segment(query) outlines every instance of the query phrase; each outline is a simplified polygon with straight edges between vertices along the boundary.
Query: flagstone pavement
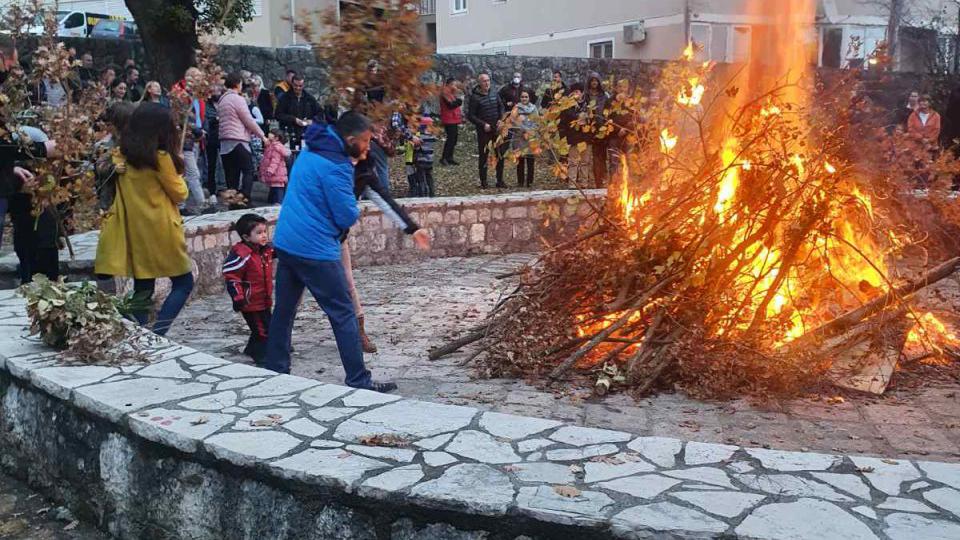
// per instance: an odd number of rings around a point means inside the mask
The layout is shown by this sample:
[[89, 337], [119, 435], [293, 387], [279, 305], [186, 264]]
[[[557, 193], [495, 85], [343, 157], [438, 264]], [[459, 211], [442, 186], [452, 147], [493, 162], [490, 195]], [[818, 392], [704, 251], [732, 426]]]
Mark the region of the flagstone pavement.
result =
[[[471, 367], [458, 365], [470, 354], [468, 350], [437, 361], [427, 361], [427, 349], [447, 341], [451, 335], [479, 322], [509, 284], [495, 278], [530, 259], [523, 255], [421, 260], [412, 264], [359, 268], [354, 272], [365, 307], [367, 331], [379, 345], [380, 353], [366, 356], [375, 378], [396, 380], [402, 396], [436, 402], [471, 406], [499, 412], [544, 417], [584, 426], [624, 430], [645, 435], [766, 448], [960, 461], [960, 383], [944, 383], [919, 390], [891, 391], [881, 398], [849, 397], [842, 402], [827, 395], [762, 403], [746, 401], [702, 402], [675, 393], [636, 400], [622, 393], [596, 399], [582, 389], [571, 389], [561, 395], [515, 379], [479, 379]], [[240, 315], [233, 313], [226, 294], [193, 299], [169, 335], [175, 342], [234, 361], [250, 362], [240, 354], [248, 333]], [[293, 374], [341, 385], [343, 376], [330, 327], [312, 299], [305, 301], [294, 330]]]

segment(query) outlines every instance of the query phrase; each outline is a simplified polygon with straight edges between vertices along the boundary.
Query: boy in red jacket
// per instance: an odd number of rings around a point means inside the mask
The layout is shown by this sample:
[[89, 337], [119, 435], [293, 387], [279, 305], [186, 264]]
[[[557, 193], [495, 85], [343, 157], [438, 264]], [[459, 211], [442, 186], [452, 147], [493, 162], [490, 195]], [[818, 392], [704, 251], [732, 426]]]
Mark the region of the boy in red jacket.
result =
[[273, 248], [268, 243], [268, 237], [266, 219], [256, 214], [245, 214], [232, 226], [242, 240], [232, 247], [226, 258], [222, 269], [227, 291], [232, 300], [234, 311], [240, 311], [252, 332], [243, 353], [249, 356], [258, 364], [262, 363], [265, 357], [269, 324], [271, 316], [273, 281]]

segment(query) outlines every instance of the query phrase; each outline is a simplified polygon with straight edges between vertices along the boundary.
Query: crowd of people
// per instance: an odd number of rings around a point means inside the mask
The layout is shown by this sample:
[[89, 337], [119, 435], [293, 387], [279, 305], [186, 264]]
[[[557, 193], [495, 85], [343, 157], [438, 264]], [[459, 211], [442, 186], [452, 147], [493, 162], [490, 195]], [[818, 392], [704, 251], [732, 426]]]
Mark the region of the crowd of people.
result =
[[[183, 308], [193, 288], [192, 262], [187, 250], [182, 216], [227, 187], [249, 195], [254, 170], [269, 187], [271, 199], [284, 202], [272, 243], [261, 215], [245, 214], [233, 226], [240, 239], [223, 262], [223, 278], [235, 310], [242, 313], [252, 331], [245, 351], [260, 365], [279, 372], [289, 373], [292, 325], [306, 289], [330, 318], [349, 386], [387, 392], [397, 387], [389, 381], [373, 381], [362, 356], [377, 349], [364, 330], [362, 304], [354, 281], [347, 235], [359, 216], [358, 199], [362, 196], [374, 201], [422, 249], [430, 248], [430, 237], [391, 196], [371, 149], [403, 135], [423, 155], [432, 143], [427, 134], [407, 130], [402, 119], [392, 118], [388, 129], [374, 124], [363, 114], [364, 104], [376, 91], [366, 92], [347, 111], [323, 107], [305, 90], [302, 76], [292, 72], [272, 90], [265, 90], [259, 78], [246, 72], [229, 73], [209, 100], [194, 100], [185, 119], [174, 113], [161, 90], [158, 96], [147, 83], [138, 102], [121, 99], [120, 85], [133, 80], [130, 69], [124, 82], [108, 87], [114, 98], [100, 122], [106, 133], [89, 155], [97, 178], [98, 203], [103, 213], [95, 261], [95, 277], [106, 288], [118, 277], [132, 279], [131, 317], [158, 335], [165, 335]], [[53, 281], [59, 278], [58, 237], [64, 233], [55, 219], [48, 229], [34, 226], [45, 218], [33, 219], [30, 188], [36, 180], [30, 166], [38, 161], [58, 156], [56, 143], [30, 131], [30, 141], [6, 140], [0, 147], [0, 201], [11, 204], [22, 283], [41, 273]], [[19, 62], [13, 42], [0, 36], [0, 80]], [[150, 323], [156, 280], [170, 278], [173, 287]], [[25, 133], [28, 129], [5, 117], [5, 133]], [[50, 243], [38, 242], [38, 231], [51, 233]], [[281, 127], [271, 129], [269, 118], [277, 119]], [[255, 166], [255, 146], [263, 152]], [[45, 95], [39, 104], [52, 106]], [[234, 206], [246, 206], [243, 197]]]
[[[505, 187], [504, 168], [508, 151], [517, 157], [517, 185], [533, 186], [537, 157], [531, 139], [544, 111], [562, 99], [569, 105], [560, 113], [559, 134], [572, 145], [589, 146], [594, 184], [603, 188], [610, 174], [611, 155], [629, 150], [623, 131], [606, 129], [611, 119], [622, 129], [626, 119], [610, 118], [616, 96], [630, 93], [619, 86], [611, 97], [597, 73], [568, 86], [559, 70], [539, 96], [517, 72], [508, 83], [495, 90], [489, 73], [479, 74], [476, 85], [466, 93], [458, 79], [447, 79], [439, 92], [437, 117], [445, 137], [441, 144], [429, 107], [394, 111], [387, 122], [372, 122], [365, 114], [373, 102], [388, 103], [383, 86], [333, 91], [322, 103], [306, 90], [304, 76], [291, 69], [270, 89], [257, 74], [241, 71], [229, 73], [207, 99], [193, 99], [185, 118], [173, 113], [168, 92], [156, 81], [142, 82], [140, 68], [128, 60], [119, 75], [115, 67], [94, 71], [94, 58], [87, 52], [80, 57], [79, 79], [65, 84], [90, 85], [105, 92], [110, 105], [101, 121], [107, 132], [92, 154], [102, 221], [95, 265], [97, 281], [105, 286], [118, 276], [133, 279], [132, 316], [143, 326], [149, 325], [156, 279], [169, 278], [173, 286], [149, 328], [163, 336], [183, 308], [193, 288], [192, 263], [186, 248], [182, 217], [221, 209], [226, 191], [237, 193], [228, 202], [233, 209], [248, 207], [257, 178], [268, 187], [268, 204], [282, 204], [274, 238], [270, 238], [264, 217], [247, 212], [233, 225], [239, 239], [226, 257], [221, 271], [232, 305], [249, 325], [250, 335], [244, 350], [257, 364], [281, 373], [289, 373], [293, 322], [305, 291], [309, 291], [330, 320], [349, 386], [387, 392], [397, 387], [389, 381], [373, 381], [362, 355], [377, 351], [365, 330], [363, 306], [354, 280], [347, 234], [359, 217], [358, 199], [372, 201], [423, 249], [430, 248], [430, 236], [390, 194], [389, 156], [403, 155], [410, 197], [435, 197], [434, 163], [455, 167], [460, 128], [465, 120], [476, 128], [479, 185], [488, 189], [488, 162], [495, 162], [495, 187]], [[64, 233], [56, 217], [47, 212], [35, 217], [28, 188], [36, 181], [29, 164], [57, 155], [57, 145], [35, 129], [9, 125], [14, 119], [3, 119], [5, 133], [29, 133], [30, 144], [15, 140], [0, 141], [0, 215], [11, 214], [22, 283], [41, 273], [55, 281], [59, 276], [59, 239]], [[924, 164], [940, 151], [943, 125], [928, 96], [912, 92], [905, 107], [894, 112], [893, 125], [923, 150], [916, 163], [922, 189]], [[38, 105], [56, 106], [69, 96], [62, 85], [43, 82], [32, 97]], [[18, 63], [18, 53], [11, 41], [0, 36], [0, 83]], [[178, 87], [203, 74], [191, 67]], [[376, 61], [366, 66], [373, 81], [380, 75]], [[960, 116], [960, 90], [950, 104]], [[420, 124], [407, 125], [414, 111]]]

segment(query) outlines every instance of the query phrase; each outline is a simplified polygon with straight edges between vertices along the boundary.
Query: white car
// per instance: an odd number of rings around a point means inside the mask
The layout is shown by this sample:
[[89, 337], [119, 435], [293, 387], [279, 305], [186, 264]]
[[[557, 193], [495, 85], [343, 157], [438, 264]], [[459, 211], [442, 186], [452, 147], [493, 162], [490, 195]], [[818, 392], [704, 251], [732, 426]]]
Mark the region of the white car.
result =
[[[123, 16], [112, 16], [100, 13], [87, 12], [83, 11], [56, 11], [56, 18], [58, 25], [58, 36], [63, 37], [89, 37], [95, 25], [99, 22], [105, 20], [124, 20]], [[38, 15], [33, 25], [28, 29], [28, 33], [36, 35], [41, 35], [44, 31], [44, 23], [42, 15]]]

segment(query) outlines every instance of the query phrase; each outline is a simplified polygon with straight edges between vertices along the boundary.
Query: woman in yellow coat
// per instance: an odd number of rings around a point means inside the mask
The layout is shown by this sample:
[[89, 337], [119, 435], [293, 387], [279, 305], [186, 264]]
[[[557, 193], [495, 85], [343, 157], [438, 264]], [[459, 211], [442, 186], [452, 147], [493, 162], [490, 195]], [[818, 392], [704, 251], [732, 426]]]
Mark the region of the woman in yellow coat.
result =
[[[186, 302], [193, 288], [192, 263], [188, 255], [178, 204], [187, 198], [188, 188], [182, 176], [184, 165], [179, 146], [179, 133], [170, 110], [158, 104], [144, 103], [137, 107], [121, 137], [118, 170], [123, 170], [117, 181], [115, 199], [103, 220], [97, 251], [95, 270], [98, 275], [133, 277], [135, 305], [149, 306], [153, 295], [157, 278], [166, 277], [172, 279], [172, 289], [158, 313], [153, 332], [164, 336]], [[149, 312], [145, 309], [133, 315], [142, 326], [147, 323]]]

